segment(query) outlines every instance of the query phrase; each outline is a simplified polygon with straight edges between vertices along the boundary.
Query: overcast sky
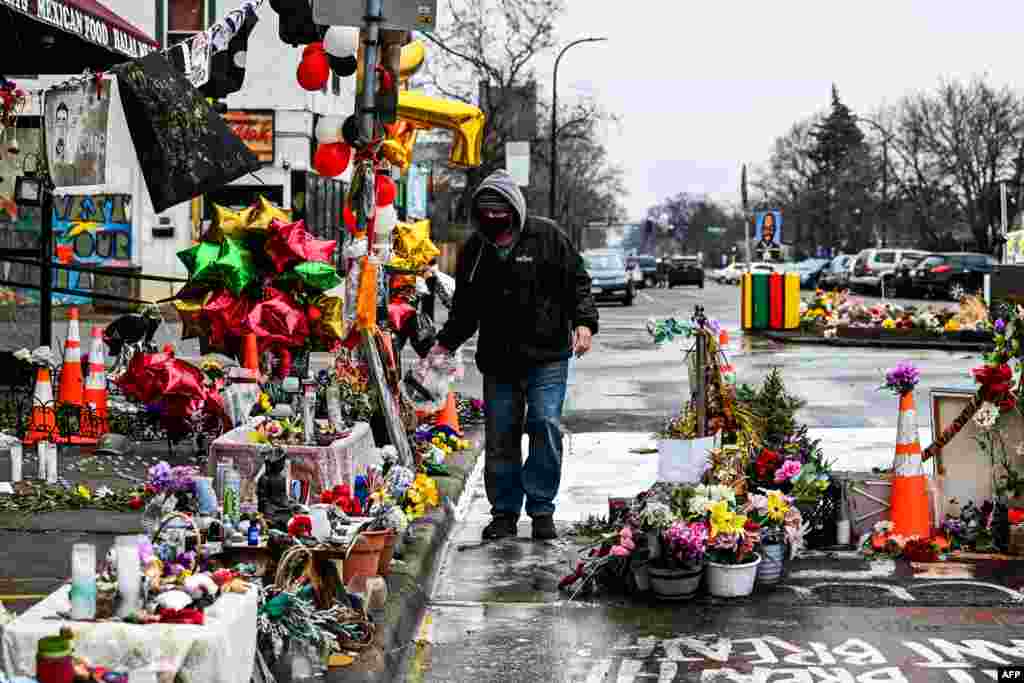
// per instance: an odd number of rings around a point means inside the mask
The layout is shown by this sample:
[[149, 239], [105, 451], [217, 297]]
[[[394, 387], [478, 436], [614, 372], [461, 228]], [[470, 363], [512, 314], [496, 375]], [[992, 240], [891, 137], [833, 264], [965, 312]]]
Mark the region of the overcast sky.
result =
[[[648, 206], [682, 190], [738, 202], [741, 163], [761, 164], [769, 157], [774, 140], [798, 119], [828, 107], [831, 82], [836, 82], [842, 99], [856, 112], [869, 113], [885, 102], [894, 103], [907, 91], [932, 88], [943, 77], [966, 78], [987, 73], [993, 84], [1017, 87], [1024, 81], [1024, 4], [1014, 0], [863, 0], [853, 3], [801, 0], [756, 1], [752, 0], [567, 0], [569, 11], [558, 27], [564, 43], [582, 36], [606, 36], [611, 42], [577, 46], [564, 57], [560, 71], [560, 98], [590, 91], [622, 119], [621, 128], [608, 130], [609, 151], [625, 167], [630, 196], [625, 200], [633, 218], [641, 216]], [[550, 94], [550, 67], [540, 75]]]

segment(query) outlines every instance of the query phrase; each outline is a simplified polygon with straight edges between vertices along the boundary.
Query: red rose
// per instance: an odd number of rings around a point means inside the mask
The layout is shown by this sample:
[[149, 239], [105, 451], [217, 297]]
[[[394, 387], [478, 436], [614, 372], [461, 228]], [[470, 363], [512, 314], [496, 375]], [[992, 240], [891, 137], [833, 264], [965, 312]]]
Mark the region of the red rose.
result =
[[352, 495], [351, 489], [348, 484], [339, 484], [333, 488], [333, 493], [336, 499], [348, 497]]
[[140, 510], [143, 506], [143, 501], [140, 497], [136, 496], [129, 500], [129, 507], [133, 510]]
[[331, 504], [335, 502], [335, 497], [332, 491], [325, 491], [321, 493], [320, 502], [324, 504]]
[[312, 529], [311, 519], [309, 515], [295, 515], [290, 521], [288, 527], [288, 533], [294, 537], [301, 537], [311, 535]]
[[357, 515], [362, 515], [363, 511], [361, 503], [358, 498], [352, 498], [352, 513], [350, 514]]
[[154, 486], [150, 484], [146, 484], [144, 489], [144, 493], [147, 495], [152, 495], [156, 493], [156, 490]]
[[753, 520], [748, 519], [744, 526], [745, 531], [752, 532], [756, 532], [760, 530], [761, 526]]

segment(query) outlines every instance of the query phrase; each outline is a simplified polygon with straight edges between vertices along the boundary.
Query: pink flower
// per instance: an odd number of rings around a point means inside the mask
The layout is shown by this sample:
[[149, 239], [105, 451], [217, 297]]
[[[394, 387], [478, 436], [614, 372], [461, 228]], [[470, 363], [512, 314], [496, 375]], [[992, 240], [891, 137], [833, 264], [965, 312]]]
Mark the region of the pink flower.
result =
[[632, 530], [628, 527], [624, 527], [620, 532], [620, 541], [619, 545], [628, 551], [633, 551], [636, 547], [632, 537]]
[[614, 545], [611, 550], [611, 554], [618, 557], [626, 557], [630, 555], [630, 550], [625, 547], [621, 545]]
[[800, 474], [802, 467], [798, 461], [794, 460], [788, 460], [775, 472], [775, 482], [779, 483], [791, 480]]

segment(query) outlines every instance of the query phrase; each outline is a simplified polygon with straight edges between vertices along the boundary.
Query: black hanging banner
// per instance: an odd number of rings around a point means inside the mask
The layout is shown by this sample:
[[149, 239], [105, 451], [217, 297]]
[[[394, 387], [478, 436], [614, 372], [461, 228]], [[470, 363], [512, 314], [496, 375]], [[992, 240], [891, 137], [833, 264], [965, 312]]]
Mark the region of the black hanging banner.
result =
[[200, 88], [204, 96], [215, 99], [221, 99], [242, 89], [245, 75], [249, 37], [259, 20], [255, 12], [250, 12], [236, 34], [231, 39], [228, 44], [227, 49], [214, 55], [211, 64], [210, 80]]
[[141, 59], [132, 61], [115, 68], [125, 115], [155, 211], [159, 213], [173, 206], [218, 188], [262, 167], [256, 157], [211, 108], [207, 100], [161, 53], [155, 52]]

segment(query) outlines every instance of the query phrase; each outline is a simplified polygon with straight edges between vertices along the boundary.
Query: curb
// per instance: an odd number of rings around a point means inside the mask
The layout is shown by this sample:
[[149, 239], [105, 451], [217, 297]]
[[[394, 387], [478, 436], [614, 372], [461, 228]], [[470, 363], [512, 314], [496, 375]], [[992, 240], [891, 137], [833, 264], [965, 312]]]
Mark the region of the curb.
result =
[[984, 352], [992, 348], [992, 343], [974, 342], [950, 342], [919, 340], [878, 339], [855, 339], [838, 337], [827, 339], [822, 337], [803, 335], [796, 335], [774, 332], [765, 332], [758, 335], [773, 341], [789, 344], [799, 344], [816, 345], [851, 348], [875, 348], [932, 350]]
[[[396, 679], [417, 645], [415, 636], [439, 570], [443, 563], [443, 552], [451, 530], [455, 525], [464, 506], [466, 496], [470, 495], [469, 487], [483, 456], [483, 447], [464, 453], [461, 461], [452, 467], [452, 476], [436, 478], [445, 505], [413, 524], [414, 540], [405, 545], [402, 558], [404, 564], [387, 577], [388, 600], [380, 615], [373, 649], [366, 652], [350, 667], [329, 670], [325, 682], [330, 683], [380, 683]], [[482, 445], [482, 431], [476, 426], [465, 429], [466, 433]]]

